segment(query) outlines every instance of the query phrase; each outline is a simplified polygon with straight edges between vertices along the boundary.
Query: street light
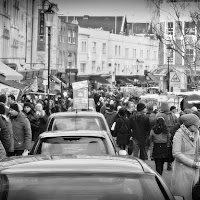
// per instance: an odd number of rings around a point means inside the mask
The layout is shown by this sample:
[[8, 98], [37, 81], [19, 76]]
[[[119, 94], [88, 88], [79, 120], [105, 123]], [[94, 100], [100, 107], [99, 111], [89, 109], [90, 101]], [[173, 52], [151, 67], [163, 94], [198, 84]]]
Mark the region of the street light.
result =
[[50, 102], [50, 75], [51, 77], [50, 72], [51, 74], [50, 67], [50, 55], [51, 39], [51, 28], [53, 25], [53, 17], [55, 13], [52, 9], [52, 5], [49, 5], [49, 6], [48, 10], [44, 11], [45, 20], [46, 24], [46, 26], [48, 29], [48, 85], [47, 89], [48, 101], [47, 110], [47, 114], [50, 115], [50, 104], [49, 106]]
[[172, 55], [173, 51], [172, 53], [173, 50], [170, 44], [168, 44], [166, 50], [167, 48], [167, 60], [168, 64], [167, 77], [167, 89], [169, 93], [170, 89], [170, 69], [169, 65], [170, 61], [170, 58], [172, 58]]

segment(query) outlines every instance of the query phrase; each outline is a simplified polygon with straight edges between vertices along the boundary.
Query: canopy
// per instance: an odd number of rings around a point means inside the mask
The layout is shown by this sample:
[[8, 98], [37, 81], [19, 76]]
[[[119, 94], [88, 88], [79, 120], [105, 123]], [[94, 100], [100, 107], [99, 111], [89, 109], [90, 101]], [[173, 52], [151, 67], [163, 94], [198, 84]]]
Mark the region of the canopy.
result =
[[0, 74], [4, 74], [2, 75], [5, 76], [5, 80], [18, 80], [18, 81], [23, 79], [23, 75], [14, 70], [2, 62], [0, 60]]

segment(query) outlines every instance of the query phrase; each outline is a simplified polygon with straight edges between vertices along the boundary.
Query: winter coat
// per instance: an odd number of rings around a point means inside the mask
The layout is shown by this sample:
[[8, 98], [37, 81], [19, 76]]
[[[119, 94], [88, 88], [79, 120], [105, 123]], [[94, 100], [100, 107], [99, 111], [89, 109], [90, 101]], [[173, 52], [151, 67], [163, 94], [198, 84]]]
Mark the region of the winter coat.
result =
[[111, 128], [116, 119], [117, 111], [111, 110], [106, 110], [104, 115], [108, 125], [111, 130]]
[[[116, 119], [116, 123], [113, 135], [115, 137], [117, 137], [117, 144], [120, 145], [128, 145], [130, 137], [130, 128], [129, 119], [124, 117], [120, 117]], [[121, 134], [119, 131], [123, 123], [126, 123], [127, 129], [128, 127], [128, 132], [126, 133]]]
[[146, 142], [149, 138], [150, 129], [150, 125], [149, 118], [145, 115], [139, 112], [132, 113], [134, 114], [130, 116], [130, 127], [132, 131], [131, 134], [133, 138], [137, 140], [142, 144], [146, 145]]
[[14, 149], [17, 150], [23, 150], [27, 149], [30, 150], [31, 146], [32, 136], [31, 127], [30, 123], [28, 119], [23, 113], [19, 112], [19, 114], [15, 117], [10, 117], [13, 129], [14, 141]]
[[10, 136], [10, 144], [11, 142], [10, 147], [8, 152], [14, 152], [14, 140], [13, 133], [12, 124], [10, 120], [6, 115], [2, 115], [2, 118], [6, 126], [8, 132]]
[[0, 118], [0, 159], [4, 158], [5, 156], [6, 158], [6, 153], [8, 153], [10, 149], [11, 143], [10, 136], [7, 130], [5, 122], [3, 120], [1, 116]]
[[[196, 134], [193, 142], [190, 140], [188, 135], [180, 128], [179, 128], [175, 135], [173, 139], [173, 150], [172, 150], [174, 158], [175, 158], [174, 165], [171, 182], [171, 189], [173, 194], [179, 196], [183, 196], [185, 200], [192, 200], [192, 198], [191, 194], [193, 185], [198, 181], [199, 173], [199, 169], [194, 168], [195, 151], [196, 147], [196, 142], [198, 138], [199, 142], [200, 140], [199, 134]], [[200, 151], [200, 147], [198, 150]]]

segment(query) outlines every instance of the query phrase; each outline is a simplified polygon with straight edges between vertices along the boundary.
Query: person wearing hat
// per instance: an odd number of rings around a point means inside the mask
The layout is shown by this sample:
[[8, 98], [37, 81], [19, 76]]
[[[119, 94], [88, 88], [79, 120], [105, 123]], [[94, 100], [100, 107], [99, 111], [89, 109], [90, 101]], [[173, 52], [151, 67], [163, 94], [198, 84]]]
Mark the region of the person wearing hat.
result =
[[32, 135], [32, 141], [33, 139], [35, 134], [39, 127], [39, 119], [36, 115], [36, 113], [34, 109], [34, 105], [30, 102], [25, 102], [23, 107], [23, 111], [24, 113], [27, 117], [28, 118], [31, 125]]
[[195, 158], [195, 152], [199, 151], [200, 153], [200, 138], [199, 134], [200, 120], [195, 114], [185, 114], [180, 117], [180, 120], [182, 124], [178, 130], [176, 132], [173, 138], [173, 147], [174, 165], [171, 180], [171, 188], [173, 195], [185, 197], [183, 199], [192, 200], [192, 188], [197, 181], [198, 181], [199, 177], [200, 160], [198, 156], [198, 162]]
[[146, 147], [149, 136], [150, 130], [150, 124], [149, 119], [146, 115], [146, 105], [143, 103], [138, 103], [137, 106], [137, 111], [133, 113], [134, 114], [130, 116], [130, 125], [132, 138], [134, 145], [133, 155], [136, 157], [140, 157], [140, 159], [144, 160], [148, 159], [147, 153], [145, 147]]
[[24, 155], [22, 156], [28, 155], [29, 151], [31, 147], [32, 134], [31, 127], [30, 123], [28, 119], [19, 109], [18, 104], [14, 103], [16, 104], [10, 104], [10, 117], [12, 125], [13, 130], [14, 142], [14, 154], [18, 156], [19, 155]]

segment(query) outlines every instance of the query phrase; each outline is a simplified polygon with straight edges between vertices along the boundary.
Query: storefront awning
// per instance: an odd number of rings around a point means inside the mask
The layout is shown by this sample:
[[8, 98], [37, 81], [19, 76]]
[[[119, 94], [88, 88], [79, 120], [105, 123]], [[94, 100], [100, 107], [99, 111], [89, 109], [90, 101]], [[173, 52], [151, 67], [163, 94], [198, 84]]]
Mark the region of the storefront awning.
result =
[[54, 80], [56, 83], [61, 84], [62, 82], [62, 86], [66, 88], [68, 86], [66, 84], [55, 76], [51, 76], [52, 80]]
[[133, 84], [133, 81], [130, 79], [124, 76], [116, 76], [116, 81], [125, 82], [123, 83], [129, 84]]
[[102, 84], [109, 84], [109, 82], [104, 78], [100, 76], [91, 76], [91, 79], [96, 81]]
[[159, 84], [159, 81], [157, 77], [150, 73], [147, 73], [147, 75], [150, 79], [151, 80], [155, 83]]
[[21, 80], [23, 79], [23, 75], [14, 70], [2, 62], [0, 60], [0, 74], [4, 74], [2, 75], [5, 76], [5, 80]]

